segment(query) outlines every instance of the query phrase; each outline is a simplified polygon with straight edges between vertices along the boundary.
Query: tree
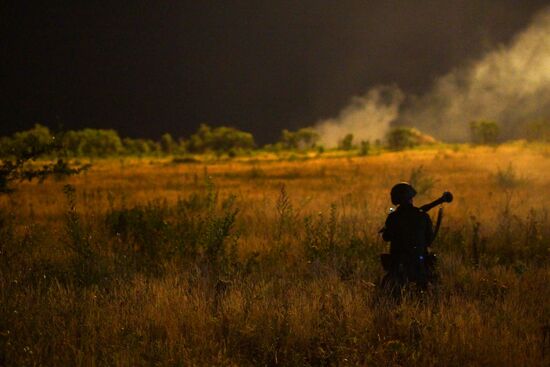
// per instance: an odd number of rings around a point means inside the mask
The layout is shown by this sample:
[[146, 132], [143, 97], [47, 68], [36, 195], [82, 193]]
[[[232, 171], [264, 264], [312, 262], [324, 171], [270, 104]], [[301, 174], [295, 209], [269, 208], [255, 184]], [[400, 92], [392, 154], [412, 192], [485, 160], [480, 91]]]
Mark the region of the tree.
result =
[[359, 155], [364, 156], [368, 155], [370, 151], [370, 144], [369, 140], [362, 140], [360, 143], [360, 150]]
[[390, 129], [386, 136], [387, 144], [389, 149], [396, 150], [400, 150], [417, 146], [423, 144], [432, 144], [436, 142], [434, 138], [426, 134], [421, 133], [418, 129], [414, 128], [404, 127], [401, 126]]
[[54, 142], [54, 138], [48, 128], [39, 124], [35, 124], [33, 128], [25, 131], [15, 133], [8, 144], [6, 151], [6, 155], [9, 156], [21, 157], [32, 154], [36, 151], [41, 149]]
[[89, 129], [80, 130], [83, 139], [81, 149], [83, 155], [90, 156], [108, 157], [107, 156], [117, 155], [123, 151], [123, 148], [121, 140], [118, 134], [115, 130]]
[[196, 133], [192, 135], [187, 143], [187, 147], [190, 152], [204, 152], [207, 148], [207, 142], [211, 140], [212, 133], [211, 132], [211, 128], [205, 124], [201, 124], [198, 129]]
[[470, 126], [472, 141], [475, 144], [496, 144], [498, 141], [500, 130], [499, 126], [496, 122], [492, 121], [471, 121]]
[[289, 149], [310, 149], [315, 147], [320, 138], [319, 133], [315, 130], [311, 128], [303, 128], [294, 132], [284, 129], [282, 132], [281, 140], [280, 142], [284, 148]]
[[140, 156], [150, 154], [150, 149], [149, 145], [146, 140], [140, 139], [124, 138], [122, 141], [123, 147], [125, 154], [132, 155], [136, 155]]
[[[11, 139], [2, 139], [8, 146], [3, 152], [3, 159], [0, 168], [0, 193], [9, 193], [14, 191], [13, 184], [19, 182], [26, 180], [30, 181], [36, 179], [42, 181], [50, 176], [54, 176], [58, 177], [77, 174], [84, 170], [88, 169], [91, 165], [85, 165], [77, 167], [70, 166], [64, 159], [60, 157], [63, 153], [63, 148], [60, 142], [61, 139], [51, 135], [48, 128], [40, 125], [36, 125], [33, 129], [15, 134]], [[57, 157], [55, 162], [47, 162], [37, 166], [35, 162], [39, 157]]]
[[70, 154], [74, 156], [104, 157], [121, 154], [124, 150], [124, 147], [118, 133], [114, 130], [92, 129], [87, 128], [87, 129], [76, 131], [69, 131], [62, 135], [62, 144], [68, 152]]
[[339, 149], [346, 150], [351, 150], [353, 147], [353, 138], [354, 138], [353, 134], [349, 133], [341, 140], [339, 145]]
[[166, 154], [173, 154], [174, 151], [177, 145], [173, 138], [172, 137], [169, 133], [166, 133], [162, 135], [160, 143], [162, 152]]
[[246, 149], [250, 149], [254, 148], [255, 144], [252, 134], [229, 127], [223, 127], [212, 128], [205, 124], [201, 124], [196, 133], [192, 135], [187, 143], [187, 149], [191, 152], [200, 153], [208, 151], [212, 151], [218, 154], [224, 153], [228, 153], [233, 150]]
[[387, 135], [387, 139], [388, 147], [393, 150], [400, 150], [417, 145], [416, 141], [412, 132], [410, 128], [402, 127], [397, 127], [390, 130], [390, 131]]
[[281, 141], [282, 144], [285, 148], [290, 149], [297, 149], [298, 147], [298, 143], [297, 134], [286, 129], [285, 128], [282, 132]]
[[161, 152], [161, 146], [159, 142], [154, 141], [150, 139], [144, 139], [144, 141], [148, 148], [150, 153], [157, 154]]
[[526, 138], [530, 141], [546, 141], [546, 142], [550, 141], [550, 120], [537, 120], [539, 121], [534, 121], [527, 124], [525, 128], [525, 134]]
[[77, 131], [68, 131], [63, 134], [62, 141], [62, 146], [66, 149], [67, 153], [73, 156], [83, 156], [82, 149], [83, 141], [83, 137], [81, 133]]
[[303, 149], [309, 149], [314, 148], [320, 139], [319, 133], [315, 130], [311, 128], [301, 128], [296, 132], [298, 143], [298, 148]]

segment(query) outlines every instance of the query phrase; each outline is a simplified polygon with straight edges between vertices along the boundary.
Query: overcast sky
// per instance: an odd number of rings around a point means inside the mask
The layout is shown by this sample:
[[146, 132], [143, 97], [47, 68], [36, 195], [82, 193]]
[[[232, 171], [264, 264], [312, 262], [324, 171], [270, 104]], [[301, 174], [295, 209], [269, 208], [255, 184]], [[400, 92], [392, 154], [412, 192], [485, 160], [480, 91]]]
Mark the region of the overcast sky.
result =
[[283, 128], [299, 128], [336, 115], [354, 95], [361, 95], [375, 85], [395, 84], [408, 93], [421, 93], [428, 89], [434, 79], [509, 40], [528, 24], [534, 14], [549, 2], [538, 0], [471, 0], [367, 1], [355, 0], [243, 1], [179, 1], [167, 2], [118, 1], [116, 5], [96, 2], [80, 5], [72, 0], [63, 6], [42, 1], [32, 7], [27, 1], [2, 5], [0, 70], [2, 94], [0, 105], [0, 134], [8, 134], [39, 122], [54, 128], [72, 129], [85, 127], [114, 128], [124, 136], [157, 138], [165, 131], [178, 137], [187, 136], [201, 123], [232, 126], [252, 132], [260, 143], [275, 141]]

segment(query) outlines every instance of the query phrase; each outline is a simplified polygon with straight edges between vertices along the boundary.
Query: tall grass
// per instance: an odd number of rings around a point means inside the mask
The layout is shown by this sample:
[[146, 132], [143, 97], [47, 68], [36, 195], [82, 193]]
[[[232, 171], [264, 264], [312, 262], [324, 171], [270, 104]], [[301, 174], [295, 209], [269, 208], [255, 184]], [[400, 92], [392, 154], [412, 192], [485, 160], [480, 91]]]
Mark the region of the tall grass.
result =
[[[302, 162], [255, 162], [254, 169], [262, 172], [260, 179], [250, 173], [249, 163], [170, 165], [127, 162], [122, 173], [117, 162], [99, 162], [86, 176], [70, 178], [68, 182], [46, 182], [42, 185], [25, 184], [11, 198], [3, 197], [0, 207], [0, 365], [105, 365], [112, 366], [161, 365], [365, 365], [450, 366], [469, 365], [544, 366], [550, 364], [550, 224], [547, 211], [550, 161], [530, 149], [501, 147], [497, 150], [481, 148], [445, 152], [446, 160], [437, 159], [437, 151], [416, 151], [348, 159], [314, 159]], [[433, 247], [439, 256], [440, 283], [424, 295], [408, 290], [399, 304], [384, 296], [375, 286], [382, 273], [377, 257], [387, 246], [376, 235], [389, 206], [387, 190], [409, 172], [431, 185], [417, 197], [421, 204], [440, 186], [455, 192], [456, 201], [448, 206], [443, 226]], [[512, 186], [500, 191], [491, 172], [514, 156], [514, 170], [531, 178], [530, 185]]]

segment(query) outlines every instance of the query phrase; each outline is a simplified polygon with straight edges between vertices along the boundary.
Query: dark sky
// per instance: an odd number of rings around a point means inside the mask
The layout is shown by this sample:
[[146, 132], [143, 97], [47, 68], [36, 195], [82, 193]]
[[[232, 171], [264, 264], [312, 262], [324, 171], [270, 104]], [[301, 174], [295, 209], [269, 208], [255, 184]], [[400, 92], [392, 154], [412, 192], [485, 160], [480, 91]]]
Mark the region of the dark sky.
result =
[[83, 127], [114, 128], [124, 136], [157, 138], [166, 131], [178, 136], [189, 136], [202, 121], [213, 125], [228, 125], [251, 131], [261, 143], [277, 140], [282, 128], [298, 128], [337, 114], [354, 95], [362, 94], [374, 85], [395, 83], [407, 92], [420, 93], [428, 88], [434, 78], [504, 42], [528, 24], [534, 13], [548, 4], [548, 0], [442, 0], [396, 1], [326, 0], [156, 1], [134, 1], [109, 2], [36, 2], [15, 1], [1, 6], [0, 30], [2, 37], [0, 63], [1, 92], [0, 105], [0, 135], [9, 134], [40, 122], [54, 128], [74, 129]]

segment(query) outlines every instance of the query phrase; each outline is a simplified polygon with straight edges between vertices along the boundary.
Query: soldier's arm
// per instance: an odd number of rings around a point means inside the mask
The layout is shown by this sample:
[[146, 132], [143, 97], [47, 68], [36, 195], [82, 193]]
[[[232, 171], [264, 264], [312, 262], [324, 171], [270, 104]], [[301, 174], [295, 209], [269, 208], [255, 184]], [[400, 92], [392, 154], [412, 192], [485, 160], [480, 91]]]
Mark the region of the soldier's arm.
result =
[[382, 232], [382, 237], [384, 241], [388, 242], [392, 240], [393, 234], [392, 228], [393, 226], [393, 222], [391, 214], [386, 218], [385, 225]]

